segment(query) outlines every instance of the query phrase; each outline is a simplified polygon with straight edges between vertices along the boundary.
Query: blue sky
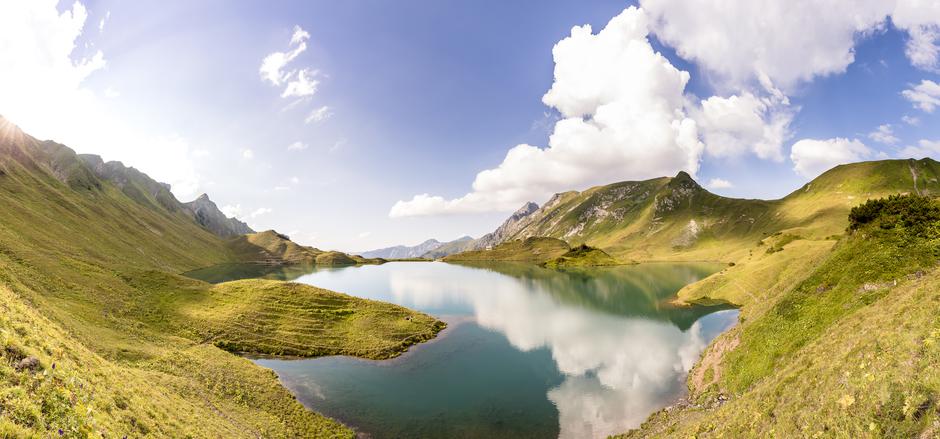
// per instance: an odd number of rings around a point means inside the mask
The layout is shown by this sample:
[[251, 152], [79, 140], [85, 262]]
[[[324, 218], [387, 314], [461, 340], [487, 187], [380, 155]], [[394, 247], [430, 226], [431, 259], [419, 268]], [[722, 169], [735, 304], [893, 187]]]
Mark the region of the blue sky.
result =
[[[829, 11], [812, 1], [725, 2], [726, 11], [705, 0], [692, 9], [677, 0], [644, 0], [640, 10], [624, 11], [636, 3], [617, 1], [452, 1], [156, 2], [83, 1], [79, 3], [42, 1], [8, 3], [0, 25], [1, 57], [19, 62], [0, 75], [0, 112], [39, 138], [53, 138], [78, 150], [125, 162], [171, 184], [185, 202], [203, 192], [257, 229], [275, 228], [306, 244], [352, 251], [489, 232], [527, 198], [542, 204], [552, 192], [691, 170], [703, 185], [707, 183], [719, 195], [773, 199], [796, 189], [826, 166], [845, 161], [910, 155], [940, 155], [940, 136], [931, 102], [939, 97], [936, 52], [940, 7], [905, 0], [852, 2]], [[280, 68], [278, 85], [262, 77], [262, 61], [274, 52], [297, 54]], [[572, 34], [572, 27], [588, 24], [592, 29], [568, 40], [570, 49], [553, 57], [553, 46]], [[697, 31], [745, 43], [713, 47]], [[289, 84], [305, 74], [308, 81], [288, 97]], [[767, 29], [735, 24], [758, 22], [764, 10]], [[507, 160], [509, 150], [527, 154], [524, 161]], [[617, 15], [618, 21], [604, 37], [595, 37]], [[760, 35], [794, 39], [789, 47]], [[633, 137], [655, 139], [644, 145]], [[700, 102], [714, 97], [712, 108]], [[882, 136], [869, 136], [883, 125]]]

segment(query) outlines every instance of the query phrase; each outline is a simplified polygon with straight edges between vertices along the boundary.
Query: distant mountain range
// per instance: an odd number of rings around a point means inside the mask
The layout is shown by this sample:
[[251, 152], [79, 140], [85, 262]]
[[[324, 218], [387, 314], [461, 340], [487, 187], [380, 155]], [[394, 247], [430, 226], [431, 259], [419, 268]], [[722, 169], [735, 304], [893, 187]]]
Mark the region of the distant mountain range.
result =
[[406, 246], [402, 245], [368, 251], [360, 253], [361, 257], [370, 258], [397, 259], [418, 258], [422, 258], [435, 259], [455, 253], [470, 249], [470, 244], [474, 242], [473, 238], [466, 236], [450, 242], [441, 242], [435, 239], [430, 239], [414, 246]]

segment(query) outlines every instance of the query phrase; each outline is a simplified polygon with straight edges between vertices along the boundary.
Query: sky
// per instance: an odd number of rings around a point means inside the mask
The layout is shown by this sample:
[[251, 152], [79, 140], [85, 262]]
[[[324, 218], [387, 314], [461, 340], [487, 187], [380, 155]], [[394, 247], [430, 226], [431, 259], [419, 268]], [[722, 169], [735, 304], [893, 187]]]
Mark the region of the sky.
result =
[[168, 184], [182, 202], [206, 193], [227, 213], [248, 222], [256, 230], [276, 229], [307, 245], [350, 251], [486, 234], [526, 201], [545, 202], [553, 193], [688, 172], [709, 190], [728, 197], [780, 198], [836, 164], [885, 158], [940, 157], [940, 2], [929, 0], [667, 0], [609, 1], [385, 0], [246, 2], [0, 0], [0, 113], [37, 138], [60, 141], [78, 151], [125, 162]]

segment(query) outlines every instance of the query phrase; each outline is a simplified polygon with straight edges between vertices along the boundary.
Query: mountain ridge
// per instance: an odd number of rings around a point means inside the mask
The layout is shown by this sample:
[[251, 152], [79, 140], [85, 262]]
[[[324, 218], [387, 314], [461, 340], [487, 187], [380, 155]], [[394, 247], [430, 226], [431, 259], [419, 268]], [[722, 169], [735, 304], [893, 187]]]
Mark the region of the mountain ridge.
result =
[[443, 245], [444, 243], [434, 239], [429, 239], [414, 246], [410, 246], [400, 245], [367, 251], [358, 253], [363, 257], [370, 258], [397, 259], [418, 258], [429, 252], [433, 251]]
[[926, 158], [873, 161], [836, 166], [782, 198], [774, 200], [728, 198], [711, 193], [696, 182], [688, 173], [680, 172], [674, 177], [662, 177], [640, 181], [627, 181], [592, 187], [581, 192], [573, 191], [558, 193], [540, 208], [532, 210], [533, 203], [527, 203], [484, 239], [477, 241], [476, 250], [530, 237], [550, 237], [564, 240], [573, 246], [584, 244], [599, 248], [624, 262], [635, 260], [735, 260], [754, 242], [773, 233], [788, 231], [806, 238], [821, 239], [843, 232], [848, 210], [865, 199], [905, 192], [924, 194], [940, 194], [940, 163]]

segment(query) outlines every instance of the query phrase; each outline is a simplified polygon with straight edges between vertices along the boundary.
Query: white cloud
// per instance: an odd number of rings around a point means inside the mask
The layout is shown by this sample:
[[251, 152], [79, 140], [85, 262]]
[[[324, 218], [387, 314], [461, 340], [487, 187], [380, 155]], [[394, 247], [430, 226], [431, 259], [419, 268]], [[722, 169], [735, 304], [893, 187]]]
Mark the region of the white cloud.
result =
[[735, 186], [729, 181], [724, 179], [718, 178], [712, 178], [705, 186], [711, 189], [720, 189], [731, 188]]
[[315, 94], [319, 85], [319, 81], [313, 78], [319, 71], [307, 69], [302, 69], [293, 74], [293, 79], [288, 82], [281, 96], [285, 98], [290, 97], [307, 97]]
[[898, 157], [905, 158], [913, 158], [918, 159], [927, 157], [940, 158], [940, 141], [920, 140], [916, 146], [912, 145], [906, 147], [901, 150]]
[[110, 11], [107, 11], [104, 17], [99, 21], [99, 25], [98, 26], [99, 32], [103, 32], [106, 23], [110, 17], [111, 14]]
[[630, 7], [614, 18], [596, 35], [588, 25], [573, 28], [571, 35], [554, 46], [555, 82], [543, 98], [544, 103], [557, 109], [563, 118], [556, 123], [547, 149], [524, 144], [510, 149], [502, 163], [495, 168], [480, 172], [473, 183], [473, 191], [459, 198], [446, 200], [442, 197], [423, 194], [395, 204], [388, 215], [397, 217], [504, 210], [513, 210], [526, 201], [543, 199], [558, 191], [621, 180], [651, 178], [684, 170], [695, 174], [704, 145], [699, 140], [696, 122], [685, 114], [685, 88], [690, 75], [674, 67], [649, 45], [646, 17], [640, 9]]
[[884, 124], [879, 126], [876, 130], [868, 134], [868, 137], [874, 141], [880, 143], [891, 145], [898, 143], [900, 139], [895, 136], [893, 130], [892, 126], [889, 124]]
[[228, 217], [239, 217], [242, 213], [242, 208], [240, 204], [234, 205], [226, 205], [220, 208], [223, 214]]
[[116, 98], [120, 96], [120, 93], [112, 88], [111, 87], [107, 87], [104, 92], [105, 97], [110, 98]]
[[905, 115], [901, 118], [903, 122], [911, 126], [917, 126], [920, 124], [920, 120], [918, 117], [910, 116]]
[[295, 26], [290, 43], [291, 49], [286, 52], [274, 52], [266, 56], [263, 60], [259, 71], [263, 80], [267, 81], [276, 86], [286, 82], [291, 76], [296, 75], [297, 71], [285, 71], [285, 67], [307, 49], [307, 41], [310, 35], [299, 26]]
[[897, 27], [908, 31], [909, 39], [906, 45], [905, 53], [915, 67], [931, 71], [937, 71], [940, 52], [940, 7], [940, 2], [929, 0], [898, 0], [892, 15], [892, 21]]
[[294, 176], [290, 178], [290, 182], [295, 185], [300, 183], [300, 179], [298, 177]]
[[901, 94], [917, 108], [928, 113], [932, 113], [937, 106], [940, 105], [940, 84], [930, 80], [925, 79], [919, 84], [915, 85], [910, 89], [903, 90]]
[[371, 236], [371, 232], [367, 231], [365, 232], [359, 233], [359, 238], [366, 238], [370, 236]]
[[809, 139], [803, 139], [792, 145], [790, 157], [794, 164], [794, 171], [807, 178], [813, 178], [836, 165], [860, 161], [873, 155], [873, 151], [857, 139], [834, 138], [825, 140]]
[[701, 101], [701, 109], [694, 112], [695, 118], [699, 125], [707, 153], [717, 157], [730, 157], [737, 156], [749, 151], [762, 159], [783, 160], [782, 148], [784, 141], [789, 138], [789, 126], [793, 118], [794, 111], [789, 108], [786, 98], [772, 95], [768, 97], [760, 98], [747, 91], [739, 95], [733, 95], [728, 98], [714, 96]]
[[272, 212], [273, 210], [269, 208], [265, 208], [263, 207], [255, 210], [248, 215], [248, 217], [252, 219], [262, 215], [264, 215]]
[[338, 140], [329, 148], [328, 152], [331, 153], [335, 152], [345, 147], [348, 142], [348, 140], [344, 138]]
[[893, 2], [882, 0], [829, 0], [823, 3], [816, 0], [733, 0], [696, 2], [692, 8], [686, 0], [641, 0], [640, 4], [651, 16], [652, 29], [658, 38], [675, 49], [682, 58], [694, 61], [709, 72], [717, 83], [732, 87], [752, 84], [763, 79], [786, 90], [791, 90], [800, 83], [816, 77], [843, 72], [854, 60], [854, 47], [857, 35], [882, 27], [886, 17], [892, 10]]
[[322, 106], [311, 111], [305, 119], [306, 124], [314, 123], [323, 121], [333, 116], [333, 114], [330, 107], [326, 106]]
[[299, 141], [297, 141], [292, 143], [287, 147], [288, 152], [289, 151], [300, 151], [305, 150], [309, 148], [309, 145]]
[[7, 0], [0, 3], [0, 59], [4, 60], [0, 73], [0, 113], [28, 133], [40, 139], [53, 139], [80, 152], [99, 154], [106, 160], [119, 160], [128, 166], [134, 166], [159, 181], [169, 183], [175, 195], [183, 199], [195, 195], [201, 181], [193, 161], [195, 154], [187, 139], [172, 133], [154, 133], [125, 117], [123, 113], [113, 110], [111, 99], [117, 93], [106, 88], [100, 95], [85, 86], [86, 79], [108, 65], [103, 51], [91, 51], [87, 57], [77, 58], [76, 42], [85, 31], [94, 30], [100, 23], [88, 23], [88, 12], [81, 1], [64, 4], [65, 10], [60, 13], [55, 0]]
[[248, 160], [250, 160], [254, 158], [254, 152], [250, 149], [244, 149], [242, 152], [242, 158]]

